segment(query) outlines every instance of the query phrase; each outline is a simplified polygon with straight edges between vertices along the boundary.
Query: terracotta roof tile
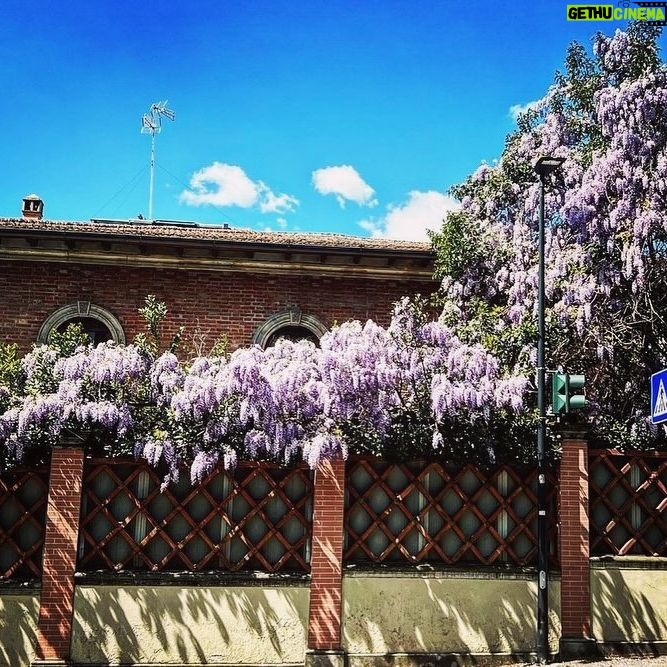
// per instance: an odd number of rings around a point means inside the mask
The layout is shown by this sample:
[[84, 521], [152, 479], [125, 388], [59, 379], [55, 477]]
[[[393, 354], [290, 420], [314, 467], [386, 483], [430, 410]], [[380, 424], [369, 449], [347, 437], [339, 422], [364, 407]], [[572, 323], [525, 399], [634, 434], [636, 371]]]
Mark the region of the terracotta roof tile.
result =
[[344, 234], [291, 232], [261, 232], [248, 229], [211, 225], [167, 222], [156, 224], [144, 221], [94, 221], [86, 222], [43, 220], [31, 220], [20, 218], [0, 218], [0, 228], [28, 232], [36, 231], [117, 236], [132, 238], [141, 238], [152, 237], [156, 239], [218, 241], [241, 243], [305, 247], [319, 246], [324, 248], [384, 250], [406, 251], [430, 253], [432, 249], [431, 243], [359, 237]]

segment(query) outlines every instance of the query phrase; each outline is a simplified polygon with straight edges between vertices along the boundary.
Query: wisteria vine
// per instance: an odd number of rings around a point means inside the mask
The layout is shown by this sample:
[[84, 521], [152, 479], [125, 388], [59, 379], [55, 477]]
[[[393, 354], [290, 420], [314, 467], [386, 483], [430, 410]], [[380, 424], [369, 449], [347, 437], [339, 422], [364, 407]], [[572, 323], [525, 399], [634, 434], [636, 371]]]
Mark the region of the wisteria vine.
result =
[[134, 345], [103, 344], [79, 348], [64, 358], [47, 346], [38, 346], [23, 359], [23, 392], [5, 398], [6, 408], [0, 416], [0, 443], [8, 459], [20, 461], [28, 450], [48, 447], [72, 436], [90, 448], [104, 441], [111, 455], [130, 452], [168, 470], [166, 482], [176, 479], [186, 464], [195, 483], [220, 462], [232, 468], [240, 457], [288, 462], [301, 458], [314, 468], [322, 460], [345, 455], [357, 445], [359, 432], [380, 444], [391, 438], [396, 420], [408, 412], [430, 428], [435, 450], [447, 435], [447, 425], [455, 421], [488, 421], [496, 412], [525, 410], [526, 378], [502, 376], [498, 361], [479, 344], [466, 345], [443, 324], [426, 318], [418, 305], [406, 298], [397, 304], [388, 328], [373, 322], [346, 322], [324, 335], [318, 348], [311, 342], [282, 340], [266, 350], [257, 346], [239, 349], [228, 356], [200, 357], [183, 364], [172, 351], [154, 358]]

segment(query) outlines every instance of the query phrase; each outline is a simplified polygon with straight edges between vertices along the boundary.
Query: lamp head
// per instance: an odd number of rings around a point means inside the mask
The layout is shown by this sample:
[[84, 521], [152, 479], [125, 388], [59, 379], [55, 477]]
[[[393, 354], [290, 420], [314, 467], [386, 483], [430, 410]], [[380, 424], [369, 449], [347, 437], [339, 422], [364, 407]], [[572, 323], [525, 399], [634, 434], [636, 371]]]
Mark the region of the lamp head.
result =
[[541, 156], [534, 165], [534, 170], [540, 177], [544, 177], [561, 167], [566, 158], [546, 156]]

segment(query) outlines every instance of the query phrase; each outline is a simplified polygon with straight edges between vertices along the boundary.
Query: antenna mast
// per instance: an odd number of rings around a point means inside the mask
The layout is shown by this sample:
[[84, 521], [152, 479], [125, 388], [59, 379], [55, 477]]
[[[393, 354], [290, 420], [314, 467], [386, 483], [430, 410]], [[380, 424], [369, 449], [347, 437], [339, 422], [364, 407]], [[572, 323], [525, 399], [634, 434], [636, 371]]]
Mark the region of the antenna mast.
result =
[[167, 108], [167, 100], [154, 103], [150, 106], [148, 113], [142, 115], [141, 133], [146, 133], [151, 134], [150, 178], [148, 219], [153, 220], [153, 198], [154, 178], [155, 156], [155, 135], [161, 131], [161, 121], [163, 117], [173, 121], [175, 117], [175, 113], [171, 110]]

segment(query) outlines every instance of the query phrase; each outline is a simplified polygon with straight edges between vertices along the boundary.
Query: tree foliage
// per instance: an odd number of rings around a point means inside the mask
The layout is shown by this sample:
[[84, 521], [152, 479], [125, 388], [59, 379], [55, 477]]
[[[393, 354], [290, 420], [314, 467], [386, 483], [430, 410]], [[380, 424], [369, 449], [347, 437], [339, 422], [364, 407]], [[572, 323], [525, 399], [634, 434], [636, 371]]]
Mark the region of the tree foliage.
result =
[[667, 72], [660, 60], [657, 45], [659, 29], [641, 22], [611, 36], [596, 35], [591, 55], [576, 42], [568, 50], [564, 69], [541, 101], [519, 119], [517, 131], [510, 135], [498, 163], [482, 166], [452, 191], [462, 201], [460, 210], [448, 216], [441, 231], [432, 237], [438, 254], [437, 273], [442, 280], [443, 319], [466, 343], [481, 342], [498, 356], [505, 371], [530, 376], [535, 366], [537, 274], [537, 233], [540, 184], [533, 165], [541, 155], [565, 158], [561, 171], [546, 183], [546, 223], [547, 365], [552, 369], [563, 367], [569, 372], [586, 374], [594, 436], [607, 445], [632, 447], [663, 446], [664, 433], [648, 424], [648, 378], [667, 363]]

